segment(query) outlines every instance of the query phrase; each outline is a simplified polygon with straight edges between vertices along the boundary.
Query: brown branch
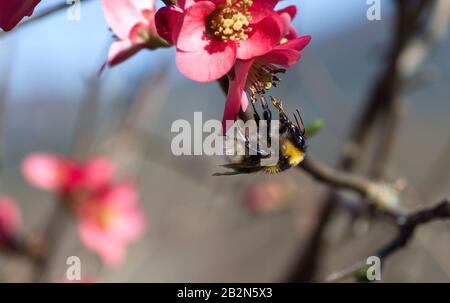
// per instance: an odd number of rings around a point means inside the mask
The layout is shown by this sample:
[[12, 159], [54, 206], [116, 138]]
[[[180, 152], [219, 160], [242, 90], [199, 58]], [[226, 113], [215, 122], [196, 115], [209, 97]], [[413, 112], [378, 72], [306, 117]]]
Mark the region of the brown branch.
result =
[[336, 170], [308, 157], [306, 157], [299, 167], [308, 173], [318, 181], [329, 185], [334, 188], [339, 189], [347, 189], [352, 190], [360, 194], [361, 196], [366, 197], [369, 193], [372, 182], [363, 178], [359, 176], [339, 171]]
[[446, 199], [434, 206], [430, 208], [423, 209], [408, 215], [401, 215], [397, 217], [397, 226], [399, 231], [397, 237], [395, 238], [381, 249], [380, 249], [376, 255], [383, 259], [388, 257], [400, 249], [406, 246], [413, 236], [416, 229], [420, 226], [436, 220], [449, 219], [450, 217], [450, 201]]
[[345, 268], [333, 272], [323, 279], [324, 282], [328, 283], [332, 283], [341, 281], [345, 279], [353, 276], [360, 270], [366, 266], [365, 260], [361, 260]]
[[392, 214], [396, 216], [400, 216], [406, 212], [399, 206], [401, 188], [400, 190], [396, 185], [383, 182], [376, 182], [358, 175], [339, 171], [320, 162], [307, 157], [299, 166], [299, 168], [310, 174], [314, 179], [338, 190], [350, 190], [360, 195], [364, 201], [372, 205], [386, 213]]
[[[450, 219], [450, 200], [444, 200], [435, 206], [417, 211], [407, 215], [399, 215], [395, 216], [396, 220], [396, 224], [398, 231], [396, 237], [379, 249], [373, 256], [378, 256], [382, 261], [385, 260], [392, 255], [406, 246], [412, 239], [418, 227], [433, 221], [439, 220]], [[337, 282], [354, 275], [365, 266], [365, 261], [361, 260], [341, 270], [335, 272], [327, 276], [324, 280], [326, 282]]]

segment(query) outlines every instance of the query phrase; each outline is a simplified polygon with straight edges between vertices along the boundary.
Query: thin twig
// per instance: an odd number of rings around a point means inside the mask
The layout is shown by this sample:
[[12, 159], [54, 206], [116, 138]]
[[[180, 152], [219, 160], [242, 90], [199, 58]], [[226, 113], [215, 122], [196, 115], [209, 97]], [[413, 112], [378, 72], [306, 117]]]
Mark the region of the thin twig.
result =
[[[412, 239], [418, 227], [433, 221], [439, 220], [450, 219], [450, 204], [449, 200], [444, 200], [435, 206], [417, 211], [407, 215], [400, 215], [396, 217], [397, 227], [398, 231], [397, 236], [374, 253], [373, 256], [378, 256], [382, 262], [399, 250], [405, 247]], [[361, 260], [345, 268], [328, 275], [324, 280], [326, 282], [335, 282], [340, 281], [354, 275], [365, 266], [365, 260]]]
[[336, 170], [308, 157], [301, 163], [299, 167], [307, 172], [317, 180], [337, 189], [349, 189], [354, 191], [365, 197], [368, 193], [370, 189], [372, 182], [362, 177], [355, 175], [350, 174]]
[[323, 279], [324, 282], [329, 283], [338, 282], [350, 277], [354, 276], [356, 272], [365, 266], [365, 260], [361, 260], [347, 267], [329, 274], [325, 279]]
[[432, 221], [446, 219], [450, 219], [450, 203], [447, 199], [430, 208], [423, 209], [408, 215], [402, 215], [397, 217], [397, 224], [399, 231], [397, 237], [395, 238], [381, 249], [380, 249], [376, 255], [383, 259], [388, 257], [398, 250], [406, 246], [412, 238], [417, 227], [428, 223]]

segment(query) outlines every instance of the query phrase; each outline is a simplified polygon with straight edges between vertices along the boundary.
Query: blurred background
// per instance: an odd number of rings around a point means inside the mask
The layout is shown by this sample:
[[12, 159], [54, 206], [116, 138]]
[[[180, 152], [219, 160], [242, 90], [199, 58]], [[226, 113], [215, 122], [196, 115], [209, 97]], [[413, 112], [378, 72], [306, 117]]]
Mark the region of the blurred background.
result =
[[[113, 37], [104, 20], [99, 1], [81, 0], [81, 21], [68, 21], [65, 10], [0, 36], [0, 99], [3, 108], [1, 142], [2, 153], [1, 192], [15, 198], [23, 211], [24, 230], [29, 234], [37, 234], [45, 228], [56, 202], [53, 196], [28, 185], [20, 174], [20, 163], [29, 152], [44, 151], [80, 156], [102, 153], [112, 157], [120, 166], [122, 176], [134, 176], [139, 181], [141, 198], [148, 220], [148, 228], [144, 237], [130, 247], [126, 264], [116, 269], [105, 268], [93, 254], [85, 251], [80, 244], [71, 218], [67, 217], [57, 250], [48, 267], [50, 280], [58, 280], [66, 273], [66, 257], [74, 255], [81, 258], [83, 275], [104, 282], [271, 282], [284, 280], [305, 247], [328, 189], [303, 172], [294, 169], [276, 176], [253, 175], [234, 177], [212, 177], [224, 160], [220, 157], [172, 156], [170, 124], [179, 118], [193, 121], [194, 112], [202, 111], [204, 120], [221, 119], [225, 96], [216, 83], [200, 84], [189, 81], [178, 72], [174, 62], [175, 48], [141, 52], [124, 63], [97, 76]], [[392, 1], [382, 0], [382, 21], [367, 21], [367, 1], [302, 0], [282, 2], [282, 7], [296, 2], [300, 10], [294, 23], [300, 34], [311, 34], [314, 40], [304, 52], [301, 62], [289, 71], [274, 94], [283, 99], [288, 111], [301, 108], [305, 122], [322, 119], [326, 125], [309, 143], [309, 154], [327, 164], [335, 165], [355, 116], [365, 102], [377, 76], [385, 66], [393, 32], [395, 11]], [[410, 207], [434, 203], [450, 194], [450, 146], [449, 123], [450, 39], [447, 35], [433, 50], [421, 69], [427, 81], [406, 91], [404, 115], [389, 172], [392, 181], [399, 177], [405, 178], [409, 184], [403, 196], [415, 198]], [[394, 235], [396, 229], [385, 222], [364, 215], [356, 217], [344, 207], [339, 207], [328, 222], [321, 240], [320, 260], [315, 276], [319, 279], [370, 254]], [[382, 272], [382, 282], [450, 282], [450, 222], [439, 222], [421, 228], [410, 245], [389, 259]], [[21, 258], [0, 256], [0, 281], [26, 281], [30, 276], [30, 265]], [[268, 204], [255, 209], [251, 188], [262, 182], [272, 189]], [[58, 1], [48, 1], [37, 8], [37, 15]], [[370, 164], [372, 154], [364, 160]]]

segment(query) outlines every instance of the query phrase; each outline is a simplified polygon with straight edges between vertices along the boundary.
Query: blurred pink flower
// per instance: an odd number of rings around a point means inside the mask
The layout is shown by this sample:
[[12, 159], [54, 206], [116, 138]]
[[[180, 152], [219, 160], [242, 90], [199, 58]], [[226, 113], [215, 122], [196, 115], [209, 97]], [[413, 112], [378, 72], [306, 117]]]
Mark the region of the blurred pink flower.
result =
[[64, 197], [64, 201], [76, 212], [79, 225], [79, 234], [82, 242], [89, 249], [98, 253], [104, 262], [109, 265], [119, 265], [125, 257], [127, 245], [142, 235], [145, 227], [145, 220], [143, 212], [139, 206], [137, 187], [131, 183], [114, 184], [115, 169], [109, 160], [100, 156], [83, 163], [59, 155], [40, 153], [36, 153], [28, 156], [22, 164], [22, 171], [27, 180], [37, 187], [58, 193]]
[[196, 0], [178, 1], [178, 7], [163, 8], [157, 14], [157, 27], [160, 34], [170, 41], [176, 44], [177, 49], [176, 62], [179, 69], [185, 76], [195, 81], [204, 82], [212, 81], [220, 78], [229, 72], [237, 59], [247, 60], [268, 53], [280, 40], [282, 36], [283, 19], [273, 10], [279, 0]]
[[4, 196], [0, 196], [0, 247], [9, 247], [13, 244], [13, 240], [16, 233], [21, 225], [21, 214], [19, 209], [14, 201], [8, 197]]
[[226, 121], [234, 122], [241, 108], [245, 112], [249, 104], [247, 94], [251, 96], [260, 95], [272, 86], [277, 73], [285, 71], [279, 67], [289, 68], [300, 60], [301, 56], [301, 52], [311, 41], [311, 36], [304, 36], [298, 37], [294, 29], [290, 24], [296, 13], [296, 6], [290, 6], [277, 12], [283, 20], [283, 37], [279, 42], [271, 51], [261, 56], [247, 60], [238, 60], [232, 70], [228, 73], [229, 83], [229, 87], [222, 121], [224, 134], [232, 124]]
[[272, 211], [278, 208], [282, 203], [284, 199], [285, 195], [284, 193], [286, 190], [285, 186], [281, 183], [270, 181], [266, 181], [259, 183], [255, 184], [248, 187], [245, 193], [244, 202], [251, 210], [259, 212], [265, 212]]
[[106, 21], [118, 39], [111, 45], [106, 63], [105, 64], [109, 66], [113, 66], [122, 62], [135, 54], [139, 51], [145, 48], [154, 49], [159, 47], [168, 46], [167, 42], [161, 39], [157, 32], [155, 22], [156, 4], [156, 0], [103, 0], [101, 1]]
[[103, 157], [95, 157], [84, 163], [69, 159], [61, 155], [42, 153], [34, 153], [26, 157], [22, 164], [22, 172], [26, 179], [32, 184], [38, 188], [63, 194], [71, 194], [78, 190], [84, 191], [89, 190], [94, 190], [108, 185], [113, 179], [115, 172], [115, 168], [109, 160]]
[[35, 7], [39, 4], [40, 0], [0, 0], [0, 28], [5, 31], [9, 31], [15, 27], [25, 16], [30, 16], [33, 12]]
[[89, 249], [94, 251], [99, 254], [105, 264], [113, 266], [118, 265], [124, 260], [126, 253], [126, 246], [130, 243], [143, 235], [145, 226], [145, 220], [143, 212], [139, 206], [138, 201], [138, 195], [136, 187], [130, 183], [123, 183], [101, 191], [92, 196], [82, 204], [78, 211], [79, 223], [79, 231], [80, 237], [84, 245]]

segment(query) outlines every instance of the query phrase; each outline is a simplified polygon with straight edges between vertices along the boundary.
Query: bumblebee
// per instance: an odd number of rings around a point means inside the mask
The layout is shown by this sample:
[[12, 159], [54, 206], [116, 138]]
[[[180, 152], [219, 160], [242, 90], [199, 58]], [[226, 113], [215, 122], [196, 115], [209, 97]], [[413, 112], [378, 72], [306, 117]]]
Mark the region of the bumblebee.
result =
[[[279, 136], [278, 161], [274, 164], [266, 165], [264, 160], [270, 158], [272, 149], [268, 148], [262, 148], [259, 145], [252, 143], [242, 129], [238, 129], [238, 134], [237, 138], [233, 139], [233, 146], [239, 150], [244, 150], [246, 153], [240, 153], [229, 157], [229, 163], [221, 166], [231, 169], [233, 171], [213, 174], [216, 176], [246, 174], [254, 173], [262, 171], [268, 174], [276, 174], [296, 166], [302, 162], [305, 156], [306, 150], [305, 128], [299, 111], [297, 110], [294, 116], [296, 123], [293, 123], [288, 117], [284, 110], [280, 100], [270, 96], [272, 103], [277, 110], [279, 115]], [[270, 129], [270, 124], [271, 114], [268, 106], [264, 107], [264, 117], [269, 127], [266, 140], [271, 146]], [[257, 123], [259, 140], [261, 139], [259, 117], [254, 107], [255, 120]]]

